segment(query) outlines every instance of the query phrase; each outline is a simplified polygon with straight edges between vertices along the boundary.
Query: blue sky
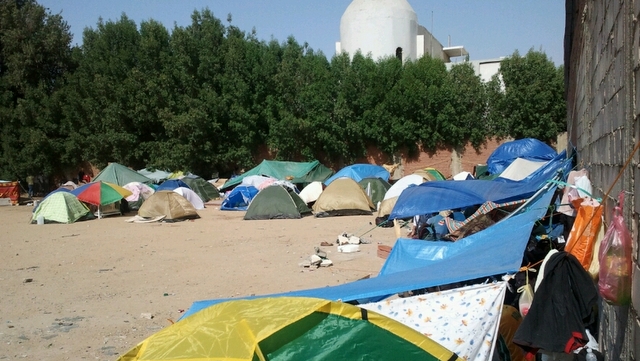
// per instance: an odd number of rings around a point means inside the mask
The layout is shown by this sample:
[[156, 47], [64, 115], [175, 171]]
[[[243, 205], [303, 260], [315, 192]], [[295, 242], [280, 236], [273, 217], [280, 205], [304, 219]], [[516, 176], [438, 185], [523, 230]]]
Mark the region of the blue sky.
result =
[[[258, 38], [266, 40], [274, 38], [281, 42], [291, 35], [300, 43], [306, 42], [315, 50], [320, 50], [329, 58], [334, 55], [335, 42], [339, 40], [339, 29], [340, 19], [351, 0], [325, 0], [319, 1], [297, 0], [37, 0], [53, 13], [60, 13], [70, 26], [74, 37], [73, 44], [82, 44], [82, 31], [86, 27], [94, 28], [100, 16], [105, 20], [118, 20], [123, 12], [139, 25], [141, 21], [152, 19], [162, 22], [170, 31], [175, 24], [182, 27], [188, 26], [191, 21], [190, 17], [194, 10], [201, 10], [208, 7], [216, 17], [226, 22], [227, 14], [231, 13], [234, 25], [247, 32], [255, 27]], [[530, 49], [544, 51], [557, 66], [563, 63], [563, 44], [565, 15], [564, 0], [408, 0], [417, 14], [419, 23], [432, 32], [443, 45], [463, 46], [469, 51], [471, 60], [492, 59], [510, 55], [517, 49], [522, 56]]]

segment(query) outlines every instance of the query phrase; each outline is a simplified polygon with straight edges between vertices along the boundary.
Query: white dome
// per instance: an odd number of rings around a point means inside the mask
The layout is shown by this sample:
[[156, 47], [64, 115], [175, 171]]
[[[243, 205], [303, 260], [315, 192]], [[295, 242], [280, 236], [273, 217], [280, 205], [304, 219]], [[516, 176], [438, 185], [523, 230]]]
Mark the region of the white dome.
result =
[[416, 39], [418, 31], [417, 15], [409, 3], [405, 0], [353, 0], [346, 10], [341, 19], [340, 30], [341, 41], [340, 46], [341, 50], [348, 52], [352, 57], [359, 49], [365, 56], [370, 53], [375, 61], [382, 57], [395, 56], [398, 48], [402, 50], [402, 60], [416, 60]]

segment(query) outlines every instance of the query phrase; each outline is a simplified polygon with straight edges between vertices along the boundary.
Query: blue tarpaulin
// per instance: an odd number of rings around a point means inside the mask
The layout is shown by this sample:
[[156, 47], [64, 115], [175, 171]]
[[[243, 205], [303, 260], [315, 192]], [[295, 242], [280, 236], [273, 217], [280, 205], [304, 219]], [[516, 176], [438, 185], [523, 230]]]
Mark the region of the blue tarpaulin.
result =
[[365, 164], [355, 164], [343, 168], [324, 182], [325, 185], [329, 185], [333, 180], [343, 177], [347, 177], [353, 179], [356, 183], [360, 182], [363, 178], [382, 178], [385, 182], [389, 180], [390, 173], [386, 169], [382, 167], [377, 165]]
[[453, 210], [481, 204], [490, 201], [497, 203], [501, 203], [525, 199], [531, 196], [559, 171], [563, 171], [565, 178], [571, 168], [571, 160], [566, 158], [566, 152], [563, 152], [523, 180], [515, 181], [500, 178], [493, 180], [434, 181], [422, 183], [418, 186], [406, 188], [400, 195], [388, 219], [406, 219], [418, 215], [423, 215], [438, 212], [444, 210]]
[[244, 186], [236, 186], [226, 197], [221, 204], [220, 210], [246, 211], [249, 205], [253, 198], [257, 195], [258, 191], [257, 187], [249, 186]]
[[552, 147], [534, 138], [526, 138], [504, 143], [497, 148], [489, 157], [487, 161], [488, 170], [490, 174], [500, 174], [517, 158], [522, 158], [533, 161], [547, 161], [552, 159], [558, 154]]
[[[535, 222], [545, 215], [555, 188], [541, 192], [534, 201], [527, 205], [517, 214], [505, 219], [486, 229], [455, 242], [398, 239], [380, 274], [374, 278], [361, 280], [341, 285], [304, 290], [272, 295], [254, 296], [246, 298], [282, 296], [293, 296], [316, 297], [331, 300], [341, 300], [345, 302], [377, 300], [397, 293], [497, 275], [517, 272], [521, 265], [524, 251]], [[228, 299], [196, 301], [182, 317], [183, 318], [211, 305], [228, 300]]]

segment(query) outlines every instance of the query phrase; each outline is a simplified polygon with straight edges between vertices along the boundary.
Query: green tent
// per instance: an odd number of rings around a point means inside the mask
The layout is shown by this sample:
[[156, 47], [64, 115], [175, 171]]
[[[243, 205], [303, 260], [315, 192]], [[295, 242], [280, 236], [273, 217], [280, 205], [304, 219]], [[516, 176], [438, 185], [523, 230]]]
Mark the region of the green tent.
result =
[[251, 202], [244, 217], [245, 220], [276, 219], [297, 219], [311, 212], [303, 200], [292, 190], [279, 185], [267, 187], [260, 191]]
[[201, 198], [204, 203], [212, 199], [220, 198], [220, 194], [216, 187], [199, 176], [189, 175], [188, 176], [184, 176], [181, 180], [185, 183]]
[[374, 312], [346, 303], [303, 297], [275, 297], [247, 300], [231, 300], [208, 307], [155, 333], [121, 356], [117, 361], [168, 360], [185, 360], [256, 361], [260, 360], [281, 361], [306, 360], [395, 360], [458, 361], [462, 359], [427, 336], [397, 321]]
[[388, 182], [380, 178], [374, 177], [370, 177], [368, 178], [364, 178], [360, 181], [358, 183], [367, 195], [371, 200], [374, 206], [378, 206], [376, 205], [383, 200], [385, 195], [387, 191], [391, 186]]
[[333, 174], [332, 170], [323, 165], [317, 160], [310, 162], [301, 162], [279, 161], [264, 160], [259, 165], [237, 177], [229, 179], [220, 189], [222, 192], [228, 190], [241, 183], [244, 177], [252, 175], [260, 175], [272, 177], [281, 180], [285, 180], [295, 184], [303, 184], [303, 186], [314, 181], [319, 181], [323, 182]]
[[31, 223], [36, 223], [39, 216], [43, 217], [45, 223], [73, 223], [83, 218], [88, 219], [94, 218], [88, 207], [78, 200], [76, 196], [68, 192], [56, 192], [46, 197], [33, 213]]
[[120, 164], [116, 163], [111, 163], [101, 171], [92, 181], [102, 181], [111, 183], [123, 186], [131, 182], [138, 182], [142, 183], [149, 184], [153, 183], [153, 180], [139, 173]]

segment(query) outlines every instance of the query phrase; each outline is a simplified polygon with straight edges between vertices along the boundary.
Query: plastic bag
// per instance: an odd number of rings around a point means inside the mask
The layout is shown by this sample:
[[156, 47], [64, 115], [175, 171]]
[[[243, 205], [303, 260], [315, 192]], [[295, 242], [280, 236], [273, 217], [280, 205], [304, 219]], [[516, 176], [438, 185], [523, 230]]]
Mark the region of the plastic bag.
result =
[[632, 246], [632, 241], [630, 233], [624, 221], [622, 213], [624, 197], [624, 193], [622, 191], [619, 196], [619, 204], [614, 208], [612, 221], [603, 239], [599, 253], [599, 260], [600, 266], [598, 288], [601, 295], [608, 303], [620, 306], [629, 304], [631, 296]]
[[593, 256], [594, 245], [600, 228], [602, 224], [602, 206], [597, 200], [586, 198], [580, 205], [578, 209], [576, 218], [570, 233], [565, 250], [567, 252], [575, 256], [585, 270], [589, 270]]
[[529, 281], [528, 272], [531, 271], [535, 272], [535, 269], [526, 269], [526, 284], [518, 288], [517, 292], [521, 294], [518, 302], [519, 304], [519, 309], [520, 313], [523, 317], [527, 315], [533, 301], [534, 294], [534, 290]]

